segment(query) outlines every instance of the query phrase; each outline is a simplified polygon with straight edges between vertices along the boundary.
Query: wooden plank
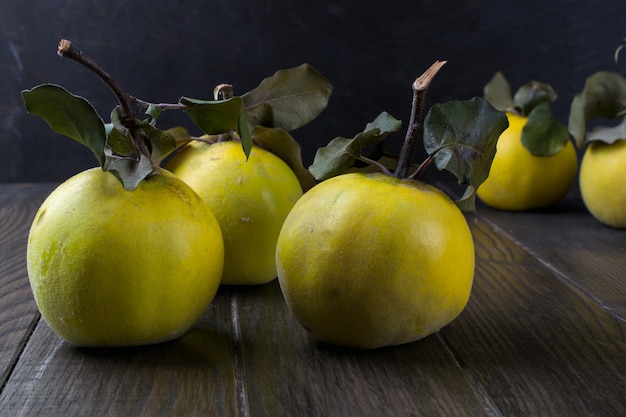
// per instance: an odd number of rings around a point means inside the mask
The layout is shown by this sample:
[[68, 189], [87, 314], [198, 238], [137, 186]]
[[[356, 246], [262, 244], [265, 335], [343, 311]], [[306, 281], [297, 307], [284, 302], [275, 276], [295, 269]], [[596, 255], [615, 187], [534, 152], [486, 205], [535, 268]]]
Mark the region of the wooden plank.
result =
[[571, 196], [553, 208], [526, 212], [507, 212], [491, 209], [481, 204], [478, 207], [480, 215], [487, 221], [505, 233], [548, 266], [558, 272], [562, 278], [577, 286], [612, 312], [622, 320], [626, 322], [626, 231], [605, 226], [593, 218], [587, 211], [579, 197]]
[[[477, 265], [476, 284], [470, 305], [458, 320], [435, 336], [403, 347], [371, 352], [351, 352], [332, 350], [314, 345], [289, 315], [281, 303], [258, 303], [258, 293], [278, 291], [276, 287], [266, 286], [238, 295], [241, 312], [242, 354], [250, 415], [267, 415], [261, 410], [272, 410], [273, 415], [435, 415], [461, 415], [485, 413], [489, 415], [623, 415], [626, 405], [624, 370], [626, 346], [624, 342], [624, 324], [532, 255], [475, 215], [469, 217], [476, 241]], [[278, 390], [282, 386], [289, 386], [287, 391]]]
[[[362, 352], [336, 349], [313, 343], [287, 310], [276, 282], [253, 288], [222, 288], [208, 311], [187, 336], [171, 343], [131, 349], [79, 349], [60, 341], [42, 321], [28, 340], [28, 324], [11, 324], [9, 333], [2, 329], [3, 345], [8, 334], [19, 335], [21, 344], [29, 340], [23, 352], [19, 346], [10, 356], [18, 360], [0, 396], [0, 416], [31, 415], [181, 415], [296, 416], [462, 415], [493, 416], [516, 415], [620, 416], [626, 414], [626, 347], [624, 322], [601, 304], [562, 267], [556, 267], [541, 258], [540, 246], [527, 245], [508, 229], [494, 224], [482, 212], [468, 216], [476, 244], [477, 270], [474, 289], [468, 307], [457, 320], [435, 335], [406, 346]], [[30, 305], [31, 324], [36, 316], [23, 264], [26, 231], [44, 191], [0, 187], [0, 265], [0, 303], [2, 319], [16, 313], [16, 305]], [[580, 253], [593, 253], [593, 249], [604, 244], [605, 233], [587, 233], [584, 226], [572, 221], [570, 238], [583, 232], [591, 241]], [[607, 279], [600, 263], [595, 278], [598, 286]], [[14, 282], [21, 282], [21, 290], [9, 289]], [[21, 208], [8, 210], [12, 200]], [[541, 223], [529, 222], [526, 227], [536, 227]], [[548, 215], [542, 222], [548, 225], [552, 218]], [[14, 267], [21, 256], [22, 266]], [[553, 237], [553, 247], [560, 241]]]
[[275, 282], [236, 293], [240, 323], [242, 364], [246, 383], [244, 408], [249, 416], [342, 416], [455, 416], [494, 416], [489, 400], [476, 390], [436, 335], [432, 335], [418, 342], [397, 347], [368, 351], [358, 351], [338, 349], [314, 343], [295, 320], [283, 300], [278, 284]]
[[0, 185], [0, 387], [5, 383], [19, 355], [39, 318], [27, 277], [25, 252], [28, 232], [35, 213], [47, 193], [52, 189], [52, 185], [47, 184], [37, 185]]
[[583, 292], [570, 285], [556, 273], [477, 216], [469, 216], [477, 248], [477, 273], [470, 303], [460, 319], [441, 331], [441, 335], [458, 358], [461, 365], [489, 395], [502, 415], [626, 416], [626, 325]]
[[30, 415], [35, 416], [135, 416], [139, 415], [188, 416], [238, 416], [238, 404], [233, 352], [233, 341], [229, 318], [231, 305], [228, 295], [219, 294], [201, 319], [188, 334], [176, 341], [146, 347], [110, 349], [93, 349], [77, 348], [59, 339], [42, 320], [38, 326], [0, 397], [0, 416]]

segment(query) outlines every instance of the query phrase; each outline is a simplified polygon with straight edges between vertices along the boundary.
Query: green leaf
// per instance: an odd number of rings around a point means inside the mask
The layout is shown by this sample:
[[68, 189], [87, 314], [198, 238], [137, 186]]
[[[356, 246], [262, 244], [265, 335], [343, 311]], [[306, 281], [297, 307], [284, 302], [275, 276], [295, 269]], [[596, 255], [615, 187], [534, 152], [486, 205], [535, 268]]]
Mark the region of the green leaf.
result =
[[105, 151], [106, 158], [104, 170], [112, 173], [121, 181], [125, 190], [130, 191], [134, 190], [145, 178], [153, 172], [154, 167], [149, 157], [140, 152], [138, 160], [125, 156], [116, 155], [108, 147]]
[[474, 209], [475, 195], [475, 190], [488, 176], [492, 161], [496, 151], [496, 144], [499, 136], [508, 126], [508, 120], [505, 114], [495, 109], [484, 99], [478, 97], [465, 101], [453, 101], [443, 104], [436, 104], [432, 106], [424, 121], [424, 146], [427, 152], [439, 170], [447, 170], [456, 176], [460, 184], [468, 186], [465, 193], [457, 203], [462, 210], [470, 210]]
[[120, 156], [124, 156], [136, 160], [138, 159], [137, 152], [133, 144], [132, 140], [128, 135], [128, 130], [122, 131], [112, 123], [105, 124], [107, 138], [105, 146], [105, 154], [110, 150], [109, 154], [114, 154]]
[[574, 138], [577, 147], [581, 149], [586, 145], [586, 122], [587, 120], [585, 116], [585, 98], [583, 93], [578, 93], [573, 99], [570, 108], [570, 113], [568, 123], [568, 129]]
[[240, 135], [240, 139], [242, 144], [242, 148], [247, 159], [249, 157], [253, 144], [253, 140], [251, 135], [247, 118], [244, 111], [241, 111], [239, 115], [238, 124], [238, 128]]
[[383, 112], [372, 122], [367, 124], [365, 130], [351, 139], [340, 137], [331, 140], [327, 146], [319, 148], [314, 158], [313, 164], [309, 168], [309, 170], [317, 180], [324, 180], [337, 175], [344, 173], [354, 165], [356, 158], [347, 149], [354, 149], [355, 143], [353, 142], [358, 142], [358, 146], [363, 149], [376, 144], [382, 141], [391, 133], [395, 132], [401, 128], [401, 121], [397, 120], [387, 113]]
[[358, 135], [352, 139], [341, 137], [337, 137], [330, 141], [328, 145], [324, 147], [320, 147], [316, 152], [313, 163], [309, 166], [309, 170], [316, 180], [322, 181], [332, 177], [343, 173], [353, 165], [357, 159], [343, 149], [353, 140], [360, 140]]
[[154, 166], [159, 166], [162, 160], [182, 143], [189, 140], [189, 136], [185, 128], [179, 127], [164, 131], [156, 128], [147, 120], [143, 121], [135, 120], [136, 128], [136, 134], [140, 135], [140, 145], [145, 145], [146, 149], [141, 151], [136, 148], [130, 131], [121, 123], [121, 106], [116, 106], [111, 113], [111, 123], [106, 125], [107, 139], [104, 150], [105, 158], [103, 169], [112, 173], [120, 180], [126, 190], [134, 190], [140, 182], [153, 172]]
[[599, 118], [614, 119], [623, 117], [626, 106], [626, 79], [619, 74], [614, 72], [600, 71], [587, 78], [583, 91], [576, 95], [572, 101], [568, 123], [568, 129], [574, 137], [578, 147], [583, 148], [588, 141], [599, 140], [609, 143], [625, 138], [616, 136], [621, 134], [619, 126], [612, 128], [601, 127], [596, 129], [593, 135], [587, 136], [586, 127], [587, 122]]
[[292, 169], [299, 181], [304, 192], [309, 189], [315, 184], [315, 180], [309, 171], [303, 165], [301, 154], [301, 148], [297, 141], [284, 129], [276, 128], [268, 128], [261, 126], [255, 126], [252, 131], [252, 137], [255, 144], [273, 153], [283, 160]]
[[523, 146], [536, 156], [551, 156], [556, 154], [565, 147], [569, 140], [569, 133], [566, 126], [557, 121], [553, 116], [548, 102], [543, 102], [534, 108], [529, 115], [526, 123], [522, 130], [521, 137], [521, 141]]
[[[118, 105], [111, 111], [110, 118], [111, 122], [115, 129], [116, 129], [124, 135], [128, 135], [129, 132], [122, 122], [122, 109], [120, 105]], [[129, 136], [128, 140], [132, 143], [132, 140]]]
[[626, 139], [626, 118], [623, 118], [621, 123], [615, 126], [609, 127], [603, 126], [599, 126], [593, 129], [587, 133], [587, 142], [597, 141], [601, 141], [606, 143], [611, 144], [619, 140]]
[[176, 142], [176, 148], [183, 146], [190, 142], [190, 135], [186, 128], [181, 126], [170, 128], [165, 131], [173, 136]]
[[186, 143], [189, 139], [189, 135], [185, 129], [181, 127], [178, 127], [166, 130], [161, 130], [148, 123], [144, 123], [140, 125], [140, 130], [148, 140], [151, 146], [150, 159], [154, 166], [159, 166], [163, 160], [172, 152], [179, 147], [182, 143]]
[[[107, 138], [104, 153], [105, 158], [102, 169], [111, 173], [117, 177], [123, 185], [126, 191], [130, 191], [135, 189], [141, 181], [151, 174], [154, 168], [152, 162], [148, 156], [136, 151], [128, 129], [117, 126], [115, 121], [106, 125]], [[112, 113], [112, 120], [117, 120], [117, 107]]]
[[146, 114], [150, 116], [153, 120], [155, 123], [158, 118], [162, 112], [163, 110], [160, 106], [151, 103], [146, 110]]
[[[104, 170], [113, 172], [127, 190], [132, 190], [147, 176], [152, 172], [154, 166], [159, 166], [163, 159], [173, 151], [189, 141], [189, 135], [186, 129], [182, 127], [175, 127], [164, 131], [155, 127], [147, 120], [143, 121], [135, 120], [138, 134], [142, 136], [144, 142], [151, 156], [143, 158], [135, 147], [134, 142], [129, 130], [121, 124], [121, 106], [116, 106], [111, 113], [111, 123], [105, 124], [107, 138], [104, 150], [105, 157]], [[147, 161], [151, 161], [151, 166], [148, 166]]]
[[472, 185], [468, 185], [463, 195], [457, 200], [455, 202], [457, 206], [461, 211], [466, 212], [470, 212], [475, 210], [475, 204], [476, 192], [478, 187]]
[[[380, 135], [384, 135], [383, 139], [389, 134], [398, 131], [402, 125], [401, 121], [395, 118], [386, 112], [382, 112], [375, 120], [367, 124], [364, 133], [378, 130]], [[380, 142], [377, 138], [364, 146], [368, 146]]]
[[521, 115], [528, 116], [535, 107], [543, 103], [553, 103], [558, 97], [554, 89], [550, 85], [536, 81], [531, 81], [531, 82], [521, 87], [514, 95], [513, 99], [515, 107], [520, 110]]
[[89, 148], [93, 153], [102, 167], [104, 163], [104, 147], [106, 140], [106, 133], [103, 121], [94, 108], [86, 99], [72, 94], [60, 86], [49, 84], [44, 84], [22, 92], [22, 97], [28, 112], [42, 117], [50, 127], [55, 132], [69, 137]]
[[515, 106], [512, 97], [512, 91], [510, 85], [502, 73], [498, 71], [490, 81], [484, 88], [484, 97], [495, 109], [502, 111], [508, 111]]
[[266, 127], [275, 127], [290, 131], [305, 125], [317, 117], [327, 106], [332, 90], [332, 86], [329, 81], [309, 64], [303, 64], [297, 67], [277, 71], [274, 75], [264, 79], [258, 87], [241, 96], [246, 114], [251, 127], [259, 125]]
[[238, 97], [233, 97], [227, 100], [215, 101], [208, 101], [184, 97], [179, 100], [179, 103], [185, 105], [184, 111], [199, 128], [205, 133], [211, 135], [225, 133], [229, 131], [237, 131], [239, 124], [239, 117], [242, 107], [242, 99]]

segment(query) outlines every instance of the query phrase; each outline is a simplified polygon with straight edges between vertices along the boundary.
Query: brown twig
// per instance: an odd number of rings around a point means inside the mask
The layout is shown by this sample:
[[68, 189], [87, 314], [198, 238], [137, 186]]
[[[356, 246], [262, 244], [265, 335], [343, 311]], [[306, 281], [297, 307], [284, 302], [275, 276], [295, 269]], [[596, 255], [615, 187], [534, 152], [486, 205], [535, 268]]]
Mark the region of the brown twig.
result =
[[129, 95], [130, 101], [144, 108], [147, 108], [153, 105], [154, 106], [158, 107], [163, 110], [183, 110], [187, 108], [187, 106], [183, 104], [177, 103], [152, 103], [138, 98], [131, 95]]
[[102, 68], [97, 62], [78, 49], [74, 47], [71, 41], [62, 38], [58, 46], [58, 54], [63, 57], [76, 61], [87, 68], [98, 76], [108, 85], [115, 95], [121, 106], [124, 113], [122, 119], [124, 126], [130, 129], [134, 126], [135, 119], [135, 115], [131, 105], [131, 97], [112, 77], [109, 73]]
[[410, 120], [406, 135], [399, 157], [398, 164], [393, 175], [398, 178], [406, 178], [408, 174], [417, 143], [423, 141], [423, 123], [426, 107], [426, 93], [433, 79], [438, 72], [446, 63], [446, 61], [436, 61], [431, 67], [415, 80], [412, 86], [413, 92], [413, 96]]
[[137, 155], [144, 155], [150, 158], [150, 152], [141, 134], [136, 125], [135, 114], [132, 107], [132, 98], [113, 78], [109, 73], [105, 70], [93, 59], [72, 45], [71, 41], [62, 38], [59, 44], [57, 53], [61, 56], [75, 61], [93, 72], [104, 81], [107, 86], [111, 89], [119, 102], [123, 113], [120, 116], [121, 124], [128, 129]]
[[215, 87], [213, 92], [215, 101], [216, 100], [226, 100], [233, 97], [234, 95], [234, 88], [231, 84], [223, 83], [221, 84], [220, 84]]

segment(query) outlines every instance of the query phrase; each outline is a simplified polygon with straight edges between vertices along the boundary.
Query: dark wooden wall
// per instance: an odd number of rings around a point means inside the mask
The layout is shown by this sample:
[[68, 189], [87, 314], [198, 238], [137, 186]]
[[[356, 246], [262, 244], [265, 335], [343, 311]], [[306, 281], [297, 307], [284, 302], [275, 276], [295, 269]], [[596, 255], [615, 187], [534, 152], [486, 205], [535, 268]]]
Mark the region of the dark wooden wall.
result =
[[[515, 87], [534, 78], [551, 84], [561, 96], [554, 106], [557, 116], [566, 122], [570, 100], [591, 73], [600, 69], [625, 70], [613, 62], [613, 52], [626, 35], [626, 0], [523, 0], [410, 0], [316, 2], [309, 0], [143, 0], [112, 2], [63, 0], [1, 1], [0, 8], [0, 181], [60, 181], [96, 163], [91, 153], [69, 139], [53, 134], [42, 120], [25, 112], [19, 91], [46, 82], [57, 83], [90, 100], [106, 120], [115, 100], [107, 88], [79, 65], [56, 56], [57, 41], [63, 36], [102, 63], [129, 92], [152, 102], [175, 102], [182, 95], [209, 99], [216, 84], [230, 81], [240, 93], [247, 91], [276, 70], [309, 62], [331, 80], [335, 90], [328, 109], [312, 124], [293, 133], [302, 143], [305, 163], [311, 162], [314, 150], [337, 135], [352, 136], [384, 109], [404, 121], [408, 118], [412, 81], [437, 58], [449, 61], [431, 89], [430, 103], [481, 95], [483, 86], [497, 70], [502, 70]], [[162, 126], [180, 122], [176, 114], [161, 118]]]

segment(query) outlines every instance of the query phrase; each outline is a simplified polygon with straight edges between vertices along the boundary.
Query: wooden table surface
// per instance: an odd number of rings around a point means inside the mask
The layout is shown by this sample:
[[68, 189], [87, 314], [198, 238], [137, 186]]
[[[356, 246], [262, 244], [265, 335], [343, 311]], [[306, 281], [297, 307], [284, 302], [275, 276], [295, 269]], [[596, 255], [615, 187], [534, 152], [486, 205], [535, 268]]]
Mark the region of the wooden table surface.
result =
[[341, 350], [315, 344], [293, 318], [281, 296], [277, 282], [253, 288], [223, 288], [194, 328], [180, 340], [153, 346], [118, 349], [79, 349], [59, 339], [39, 316], [29, 285], [25, 263], [26, 236], [36, 210], [54, 184], [0, 184], [0, 416], [294, 416], [626, 416], [626, 230], [617, 230], [599, 224], [585, 210], [580, 201], [573, 197], [552, 210], [528, 213], [504, 213], [481, 207], [467, 216], [476, 244], [477, 265], [471, 300], [460, 317], [439, 332], [413, 344], [370, 351]]

